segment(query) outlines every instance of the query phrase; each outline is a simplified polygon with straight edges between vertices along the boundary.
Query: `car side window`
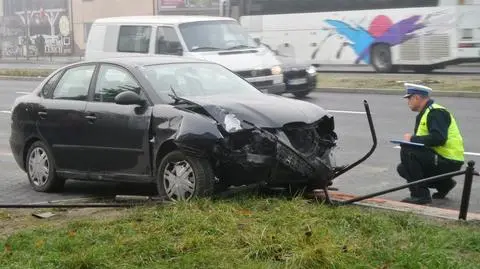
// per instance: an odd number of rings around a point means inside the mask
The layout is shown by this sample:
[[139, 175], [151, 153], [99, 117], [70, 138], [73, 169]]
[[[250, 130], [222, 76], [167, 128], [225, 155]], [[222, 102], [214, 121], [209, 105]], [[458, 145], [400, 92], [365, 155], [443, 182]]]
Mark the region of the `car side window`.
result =
[[102, 65], [100, 68], [96, 85], [95, 90], [94, 101], [99, 102], [104, 102], [115, 103], [115, 96], [124, 91], [130, 90], [135, 92], [141, 96], [140, 86], [133, 77], [128, 71], [122, 68], [111, 65]]
[[162, 27], [158, 27], [157, 31], [156, 50], [156, 54], [175, 54], [173, 55], [179, 54], [179, 53], [182, 49], [182, 47], [178, 36], [174, 28], [172, 27], [164, 27], [160, 26]]
[[88, 96], [89, 89], [92, 77], [95, 69], [95, 65], [86, 65], [72, 68], [66, 71], [59, 81], [52, 95], [52, 99], [56, 99], [75, 100], [86, 101]]
[[53, 90], [54, 90], [55, 85], [59, 79], [63, 72], [64, 71], [59, 71], [48, 80], [43, 87], [41, 92], [42, 96], [46, 98], [50, 98], [51, 95]]

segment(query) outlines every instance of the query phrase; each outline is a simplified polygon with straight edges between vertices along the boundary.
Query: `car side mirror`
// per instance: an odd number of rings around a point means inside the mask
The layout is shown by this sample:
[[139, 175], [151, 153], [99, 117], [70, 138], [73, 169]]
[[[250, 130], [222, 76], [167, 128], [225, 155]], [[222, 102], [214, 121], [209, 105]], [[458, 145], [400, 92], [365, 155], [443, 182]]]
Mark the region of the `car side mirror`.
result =
[[125, 105], [140, 105], [142, 106], [146, 104], [146, 101], [140, 97], [140, 95], [132, 91], [128, 90], [123, 92], [122, 92], [115, 96], [115, 102], [116, 104]]
[[257, 37], [252, 40], [255, 40], [253, 41], [257, 43], [258, 46], [259, 44], [260, 46], [261, 42], [260, 38]]

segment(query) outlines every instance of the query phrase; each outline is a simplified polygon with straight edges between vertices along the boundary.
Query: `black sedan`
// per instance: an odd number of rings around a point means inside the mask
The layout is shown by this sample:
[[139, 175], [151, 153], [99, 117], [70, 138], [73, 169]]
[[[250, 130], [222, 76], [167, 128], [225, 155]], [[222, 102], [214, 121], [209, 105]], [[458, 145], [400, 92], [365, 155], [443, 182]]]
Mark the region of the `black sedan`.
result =
[[66, 179], [156, 182], [159, 196], [172, 200], [180, 200], [209, 195], [226, 187], [261, 182], [269, 184], [303, 184], [314, 187], [327, 186], [334, 170], [332, 151], [337, 144], [333, 117], [320, 107], [310, 103], [281, 96], [264, 94], [240, 77], [219, 64], [182, 57], [159, 56], [122, 58], [72, 64], [56, 70], [30, 94], [15, 99], [12, 114], [10, 145], [18, 166], [25, 171], [34, 190], [43, 192], [60, 191]]
[[277, 58], [281, 63], [283, 75], [283, 80], [286, 86], [285, 93], [292, 93], [295, 97], [300, 98], [306, 97], [307, 95], [317, 87], [317, 72], [315, 66], [310, 64], [299, 61], [294, 57], [289, 55], [283, 54], [278, 51], [273, 49], [268, 45], [264, 43], [261, 43], [259, 39], [256, 39], [256, 42], [263, 45], [275, 54]]
[[285, 92], [293, 94], [295, 97], [300, 98], [306, 97], [309, 93], [315, 89], [317, 85], [317, 72], [315, 67], [311, 65], [299, 63], [293, 58], [285, 55], [277, 54], [277, 58], [281, 61], [284, 79], [284, 82], [286, 86]]

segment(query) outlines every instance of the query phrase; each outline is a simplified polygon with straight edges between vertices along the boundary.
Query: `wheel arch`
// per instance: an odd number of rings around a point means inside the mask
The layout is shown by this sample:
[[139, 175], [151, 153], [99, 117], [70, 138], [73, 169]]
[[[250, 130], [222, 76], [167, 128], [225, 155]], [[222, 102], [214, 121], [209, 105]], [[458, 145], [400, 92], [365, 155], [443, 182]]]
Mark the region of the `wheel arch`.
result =
[[155, 166], [153, 170], [154, 171], [154, 175], [156, 175], [158, 171], [158, 168], [164, 156], [166, 156], [168, 153], [178, 149], [178, 147], [173, 140], [173, 139], [169, 140], [168, 140], [162, 143], [157, 151], [156, 151], [154, 163], [155, 163]]
[[22, 168], [23, 168], [25, 172], [26, 170], [27, 155], [30, 148], [35, 142], [40, 141], [44, 142], [43, 140], [36, 136], [33, 136], [26, 140], [25, 145], [22, 151]]

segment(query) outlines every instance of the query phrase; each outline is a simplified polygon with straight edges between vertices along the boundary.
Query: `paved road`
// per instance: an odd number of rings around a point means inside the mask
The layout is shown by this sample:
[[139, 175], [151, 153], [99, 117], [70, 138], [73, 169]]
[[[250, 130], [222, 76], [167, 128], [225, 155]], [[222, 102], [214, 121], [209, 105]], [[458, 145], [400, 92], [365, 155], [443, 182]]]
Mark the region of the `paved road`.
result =
[[[342, 164], [352, 163], [368, 151], [372, 143], [363, 105], [364, 98], [368, 101], [372, 112], [378, 139], [378, 146], [373, 155], [361, 165], [336, 179], [334, 186], [342, 191], [361, 195], [397, 186], [404, 183], [403, 179], [397, 176], [395, 168], [399, 158], [399, 150], [387, 141], [396, 138], [401, 138], [404, 132], [412, 132], [415, 114], [409, 110], [403, 98], [389, 95], [368, 95], [324, 93], [314, 93], [306, 100], [320, 105], [330, 110], [336, 119], [336, 126], [339, 137], [339, 146], [337, 158], [337, 163]], [[0, 180], [0, 203], [40, 202], [50, 200], [57, 200], [94, 195], [106, 195], [114, 193], [131, 193], [131, 187], [122, 184], [90, 183], [74, 181], [68, 182], [65, 194], [45, 194], [33, 192], [28, 184], [26, 176], [16, 165], [8, 147], [9, 127], [9, 115], [3, 110], [9, 110], [11, 103], [15, 97], [32, 90], [39, 82], [0, 81], [0, 111], [4, 111], [0, 115], [0, 168], [4, 172]], [[463, 131], [467, 153], [480, 153], [480, 143], [476, 136], [480, 130], [480, 115], [475, 115], [475, 108], [480, 104], [480, 99], [456, 98], [447, 98], [443, 97], [436, 99], [453, 110]], [[459, 183], [452, 193], [449, 200], [435, 202], [434, 206], [458, 209], [460, 204], [460, 198], [463, 186], [463, 178], [457, 178]], [[473, 186], [470, 211], [480, 213], [480, 178], [477, 177]], [[399, 200], [408, 194], [406, 190], [401, 190], [381, 197]], [[150, 194], [154, 187], [152, 186], [138, 186], [138, 193]], [[480, 171], [480, 157], [467, 154], [467, 159], [476, 160]]]
[[[18, 68], [23, 69], [56, 69], [68, 63], [64, 61], [62, 62], [55, 62], [51, 63], [46, 61], [35, 63], [30, 63], [20, 62], [16, 63], [8, 62], [4, 62], [0, 61], [0, 69]], [[371, 66], [352, 66], [348, 65], [344, 66], [323, 65], [316, 69], [320, 72], [335, 72], [358, 73], [373, 73], [374, 71]], [[476, 74], [480, 73], [480, 64], [476, 65], [462, 65], [450, 66], [444, 69], [439, 69], [432, 72], [432, 74]], [[399, 73], [410, 73], [413, 71], [402, 71]]]

